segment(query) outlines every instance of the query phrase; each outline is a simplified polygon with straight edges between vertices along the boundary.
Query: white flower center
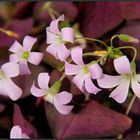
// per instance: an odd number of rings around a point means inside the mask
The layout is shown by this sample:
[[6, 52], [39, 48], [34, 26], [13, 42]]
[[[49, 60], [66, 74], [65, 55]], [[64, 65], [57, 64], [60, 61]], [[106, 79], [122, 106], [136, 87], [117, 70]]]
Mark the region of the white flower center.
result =
[[132, 74], [125, 74], [124, 77], [125, 78], [128, 80], [131, 80], [132, 78], [136, 78], [136, 74], [134, 73], [130, 73]]
[[63, 42], [61, 34], [59, 37], [58, 35], [58, 44], [62, 44]]
[[44, 96], [44, 100], [48, 101], [49, 103], [53, 104], [54, 98], [54, 94], [50, 93], [52, 92], [46, 92], [48, 93]]

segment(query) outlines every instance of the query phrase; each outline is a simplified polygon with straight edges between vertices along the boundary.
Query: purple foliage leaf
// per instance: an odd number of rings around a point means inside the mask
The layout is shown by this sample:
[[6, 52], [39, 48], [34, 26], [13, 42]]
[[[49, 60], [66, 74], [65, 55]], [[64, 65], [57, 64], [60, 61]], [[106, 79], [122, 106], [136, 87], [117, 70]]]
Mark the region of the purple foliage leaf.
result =
[[33, 83], [33, 81], [37, 79], [38, 75], [38, 73], [42, 72], [47, 71], [43, 66], [39, 66], [37, 67], [33, 65], [30, 65], [29, 63], [29, 67], [32, 73], [29, 75], [25, 75], [16, 77], [14, 80], [17, 85], [20, 86], [23, 92], [23, 93], [22, 97], [26, 97], [32, 95], [30, 93], [30, 89]]
[[[7, 25], [5, 25], [6, 29], [10, 30], [18, 34], [19, 36], [19, 40], [29, 33], [31, 31], [33, 24], [33, 19], [31, 18], [27, 18], [29, 19], [21, 20], [14, 20], [10, 23]], [[0, 33], [0, 39], [1, 37], [0, 43], [0, 47], [4, 47], [9, 45], [9, 46], [14, 42], [15, 38], [8, 36], [5, 34], [1, 32]]]
[[82, 3], [80, 8], [81, 10], [82, 17], [81, 18], [81, 28], [85, 36], [86, 35], [88, 37], [92, 37], [96, 38], [100, 37], [106, 33], [110, 31], [116, 27], [125, 20], [131, 20], [140, 19], [140, 2], [90, 2], [86, 3]]
[[140, 5], [140, 2], [120, 2], [120, 5], [122, 9], [122, 13], [124, 18], [128, 20], [131, 20], [140, 19], [140, 7], [139, 9]]
[[16, 104], [14, 104], [14, 108], [13, 123], [15, 125], [19, 125], [22, 129], [22, 131], [32, 138], [37, 138], [38, 137], [38, 133], [35, 127], [30, 124], [24, 117], [19, 106]]
[[126, 116], [122, 114], [116, 112], [94, 101], [89, 101], [91, 102], [86, 103], [84, 107], [80, 112], [76, 113], [72, 113], [66, 116], [61, 114], [57, 112], [53, 106], [49, 104], [46, 105], [46, 114], [53, 134], [55, 138], [61, 138], [59, 139], [66, 138], [100, 138], [107, 137], [116, 136], [119, 134], [124, 132], [130, 128], [132, 123], [132, 120]]
[[[56, 109], [51, 104], [47, 103], [45, 107], [46, 109], [46, 115], [48, 120], [54, 137], [62, 139], [63, 138], [81, 138], [85, 137], [92, 138], [99, 138], [104, 137], [115, 136], [120, 133], [124, 132], [130, 128], [132, 123], [131, 119], [124, 115], [116, 112], [96, 102], [91, 100], [91, 101], [85, 104], [83, 104], [83, 99], [81, 95], [83, 95], [77, 88], [75, 85], [65, 81], [63, 84], [63, 90], [69, 91], [69, 89], [74, 96], [75, 97], [80, 99], [74, 99], [73, 102], [74, 104], [78, 105], [78, 101], [82, 103], [79, 109], [82, 110], [77, 113], [73, 112], [68, 115], [62, 115], [56, 111]], [[51, 85], [60, 77], [60, 73], [55, 70], [51, 73], [51, 79], [50, 83]], [[67, 78], [71, 80], [71, 77]], [[67, 84], [67, 83], [69, 83], [69, 88]]]
[[24, 15], [28, 12], [30, 11], [26, 10], [30, 8], [31, 10], [31, 6], [34, 4], [30, 2], [25, 2], [21, 1], [23, 2], [16, 2], [15, 5], [15, 10], [13, 16], [15, 18], [20, 18], [24, 16], [22, 15]]
[[[54, 1], [52, 5], [53, 7], [58, 13], [66, 15], [64, 16], [66, 17], [72, 21], [77, 17], [78, 13], [78, 9], [74, 3], [70, 2], [60, 2]], [[41, 9], [41, 8], [44, 4], [44, 2], [39, 2], [35, 5], [34, 10], [34, 12], [36, 16], [39, 15], [39, 20], [42, 22], [50, 22], [51, 20], [51, 19], [47, 11], [43, 11], [39, 13], [36, 12], [39, 11], [38, 9], [42, 10]]]
[[6, 107], [5, 105], [1, 104], [0, 105], [0, 112], [4, 111]]
[[119, 2], [89, 2], [87, 3], [82, 3], [81, 6], [81, 11], [82, 15], [81, 20], [81, 28], [85, 36], [90, 37], [97, 38], [101, 36], [107, 32], [111, 30], [120, 24], [123, 20], [123, 16], [121, 10], [121, 8]]

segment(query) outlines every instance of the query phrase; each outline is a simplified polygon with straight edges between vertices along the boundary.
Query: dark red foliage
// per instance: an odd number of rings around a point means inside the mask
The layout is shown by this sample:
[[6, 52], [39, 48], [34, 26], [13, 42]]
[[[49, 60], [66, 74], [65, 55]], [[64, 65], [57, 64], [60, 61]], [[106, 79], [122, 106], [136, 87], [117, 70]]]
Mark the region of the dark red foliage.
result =
[[19, 106], [16, 104], [14, 104], [14, 108], [13, 123], [15, 125], [19, 125], [22, 129], [22, 131], [32, 138], [38, 138], [38, 133], [35, 127], [34, 127], [26, 120], [22, 114], [22, 113]]
[[140, 19], [140, 12], [139, 5], [140, 7], [140, 2], [89, 2], [85, 3], [81, 3], [81, 8], [80, 6], [81, 12], [81, 28], [85, 36], [90, 37], [96, 38], [100, 37], [106, 33], [114, 29], [115, 28], [125, 20], [129, 20]]
[[61, 138], [59, 139], [66, 138], [96, 138], [109, 137], [116, 136], [119, 134], [124, 132], [130, 128], [132, 123], [131, 119], [106, 107], [94, 101], [89, 101], [91, 102], [86, 103], [79, 113], [72, 113], [68, 115], [62, 115], [56, 111], [56, 109], [52, 106], [48, 104], [46, 106], [46, 114], [54, 136], [56, 138]]
[[[25, 35], [29, 34], [29, 33], [31, 30], [33, 26], [33, 19], [31, 18], [27, 18], [29, 19], [19, 20], [16, 19], [11, 22], [12, 23], [6, 24], [4, 28], [8, 30], [10, 30], [18, 34], [19, 35], [19, 39], [18, 40], [22, 39]], [[7, 35], [1, 32], [0, 33], [0, 39], [1, 37], [0, 42], [0, 47], [6, 47], [6, 46], [10, 47], [15, 40], [16, 39], [10, 36], [7, 36]]]

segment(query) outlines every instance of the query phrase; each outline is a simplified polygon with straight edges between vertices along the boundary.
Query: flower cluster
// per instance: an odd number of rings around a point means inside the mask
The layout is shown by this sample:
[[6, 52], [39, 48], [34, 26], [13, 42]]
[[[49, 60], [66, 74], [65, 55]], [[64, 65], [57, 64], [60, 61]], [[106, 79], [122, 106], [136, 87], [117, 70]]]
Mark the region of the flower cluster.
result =
[[[30, 90], [31, 94], [36, 97], [42, 97], [46, 101], [50, 103], [55, 107], [57, 111], [64, 115], [69, 114], [72, 110], [74, 106], [71, 104], [72, 98], [72, 94], [67, 91], [61, 91], [61, 87], [63, 79], [69, 76], [72, 76], [72, 80], [73, 82], [85, 96], [89, 96], [91, 94], [96, 94], [101, 92], [102, 88], [115, 88], [111, 93], [109, 97], [111, 97], [119, 103], [123, 103], [126, 99], [129, 91], [129, 87], [131, 87], [136, 96], [140, 99], [140, 75], [136, 73], [136, 66], [135, 62], [136, 52], [132, 61], [130, 62], [126, 55], [121, 52], [121, 49], [133, 49], [133, 47], [121, 47], [115, 48], [113, 45], [112, 40], [116, 37], [125, 42], [129, 42], [138, 43], [137, 39], [127, 35], [123, 34], [119, 35], [115, 35], [111, 40], [111, 47], [102, 42], [96, 39], [82, 38], [88, 40], [92, 40], [101, 43], [107, 47], [105, 51], [96, 51], [92, 52], [84, 53], [84, 48], [86, 47], [81, 47], [75, 43], [80, 38], [76, 38], [73, 27], [60, 27], [60, 22], [64, 22], [64, 14], [59, 17], [51, 22], [49, 27], [46, 28], [46, 42], [49, 46], [45, 50], [57, 59], [63, 62], [63, 66], [61, 70], [63, 71], [63, 75], [53, 85], [49, 86], [50, 77], [48, 72], [44, 72], [39, 74], [37, 79], [38, 87], [36, 85], [34, 80]], [[14, 101], [18, 100], [22, 96], [22, 92], [21, 88], [14, 83], [11, 78], [21, 75], [31, 74], [28, 62], [35, 65], [39, 65], [43, 58], [43, 53], [39, 52], [32, 52], [31, 50], [37, 39], [28, 35], [23, 39], [23, 46], [17, 41], [14, 42], [8, 50], [13, 53], [10, 55], [8, 63], [2, 65], [0, 71], [0, 94], [7, 96]], [[109, 75], [104, 73], [102, 66], [106, 61], [108, 58], [112, 58], [115, 70], [119, 75]], [[11, 131], [10, 136], [12, 138], [30, 138], [27, 134], [23, 133], [20, 126], [14, 126]], [[100, 58], [90, 62], [86, 64], [82, 58], [86, 56], [96, 56]], [[72, 46], [74, 47], [68, 48], [68, 44], [74, 45]], [[104, 63], [101, 62], [105, 61]], [[86, 44], [83, 45], [86, 46]]]

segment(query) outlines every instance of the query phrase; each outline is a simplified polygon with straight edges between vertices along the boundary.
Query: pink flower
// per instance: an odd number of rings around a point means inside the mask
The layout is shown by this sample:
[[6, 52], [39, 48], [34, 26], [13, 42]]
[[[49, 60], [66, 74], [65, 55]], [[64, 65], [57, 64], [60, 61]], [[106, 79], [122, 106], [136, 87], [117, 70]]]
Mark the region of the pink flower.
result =
[[18, 41], [15, 41], [9, 49], [9, 51], [14, 53], [15, 54], [11, 54], [9, 59], [10, 59], [11, 62], [15, 62], [19, 63], [20, 73], [20, 75], [29, 74], [31, 73], [28, 67], [27, 61], [35, 65], [37, 65], [41, 62], [43, 55], [42, 53], [38, 52], [31, 52], [32, 47], [37, 40], [37, 39], [27, 35], [27, 37], [26, 35], [23, 41], [23, 48], [21, 45]]
[[15, 63], [11, 62], [7, 63], [6, 63], [1, 66], [0, 73], [0, 94], [5, 96], [9, 96], [11, 100], [15, 101], [16, 100], [20, 98], [22, 93], [22, 90], [15, 84], [14, 83], [11, 79], [13, 77], [15, 77], [19, 75], [19, 65]]
[[96, 79], [100, 77], [102, 73], [102, 69], [101, 68], [98, 64], [99, 63], [95, 63], [90, 65], [85, 65], [82, 59], [82, 49], [78, 47], [72, 49], [71, 54], [72, 60], [73, 60], [75, 64], [71, 64], [67, 62], [65, 62], [65, 74], [68, 75], [75, 75], [73, 79], [73, 81], [79, 89], [80, 89], [83, 93], [85, 88], [89, 93], [93, 93], [95, 94], [101, 90], [101, 89], [98, 88], [93, 84], [92, 79]]
[[58, 84], [54, 84], [56, 85], [50, 88], [49, 89], [48, 84], [50, 79], [50, 75], [49, 77], [48, 73], [40, 73], [38, 77], [38, 82], [40, 89], [36, 87], [34, 83], [33, 84], [31, 88], [31, 94], [37, 97], [43, 97], [44, 99], [45, 100], [49, 102], [54, 105], [57, 110], [61, 113], [65, 115], [70, 113], [73, 107], [74, 106], [68, 105], [65, 104], [69, 103], [72, 99], [72, 94], [69, 93], [65, 91], [58, 93], [57, 92], [60, 84], [58, 81]]
[[74, 43], [74, 33], [73, 28], [69, 27], [65, 27], [61, 29], [61, 33], [58, 27], [58, 25], [59, 21], [63, 21], [64, 19], [64, 15], [63, 15], [58, 18], [59, 19], [53, 20], [50, 24], [50, 26], [46, 28], [47, 36], [46, 43], [49, 44], [50, 44], [46, 49], [46, 51], [53, 55], [56, 59], [60, 59], [61, 61], [65, 61], [70, 54], [70, 51], [66, 48], [65, 43], [67, 42]]
[[116, 87], [111, 93], [109, 97], [111, 97], [115, 100], [120, 103], [123, 103], [126, 99], [128, 94], [129, 88], [130, 87], [131, 87], [133, 91], [136, 95], [136, 96], [140, 98], [140, 83], [139, 85], [140, 79], [140, 74], [136, 75], [134, 67], [131, 67], [130, 63], [127, 57], [125, 55], [114, 60], [114, 66], [117, 72], [118, 73], [122, 75], [116, 76], [112, 76], [105, 74], [104, 74], [98, 79], [97, 80], [99, 86], [103, 88], [112, 88]]
[[21, 130], [20, 126], [16, 125], [18, 126], [13, 126], [10, 133], [10, 138], [13, 139], [29, 139], [30, 138], [27, 134], [22, 132], [22, 128]]

